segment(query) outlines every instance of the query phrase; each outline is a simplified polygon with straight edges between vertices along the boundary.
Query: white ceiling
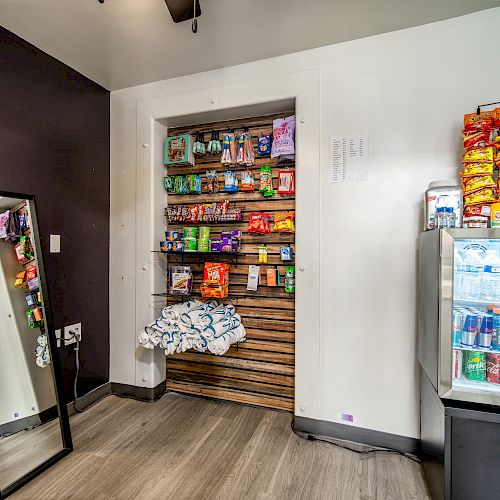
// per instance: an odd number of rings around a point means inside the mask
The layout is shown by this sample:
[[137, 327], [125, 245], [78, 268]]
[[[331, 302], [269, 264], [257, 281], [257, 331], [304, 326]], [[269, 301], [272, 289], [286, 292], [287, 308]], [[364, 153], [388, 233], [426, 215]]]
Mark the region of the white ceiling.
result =
[[[261, 59], [441, 20], [489, 8], [500, 6], [500, 0], [217, 0], [201, 0], [202, 15], [199, 19], [199, 33], [192, 35], [190, 22], [173, 24], [164, 0], [106, 0], [102, 5], [96, 0], [0, 0], [0, 24], [108, 89], [112, 90]], [[478, 34], [471, 34], [471, 44], [475, 38]]]

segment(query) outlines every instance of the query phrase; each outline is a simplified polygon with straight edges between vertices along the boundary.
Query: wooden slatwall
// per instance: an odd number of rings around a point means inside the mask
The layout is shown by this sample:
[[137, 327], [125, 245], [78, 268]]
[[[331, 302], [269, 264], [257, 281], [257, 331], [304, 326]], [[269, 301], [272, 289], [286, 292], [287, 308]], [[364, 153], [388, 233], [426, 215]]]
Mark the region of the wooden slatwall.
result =
[[[199, 291], [205, 261], [219, 261], [230, 263], [229, 298], [222, 302], [232, 302], [241, 316], [247, 333], [247, 340], [231, 348], [223, 357], [192, 351], [167, 357], [167, 388], [174, 391], [290, 411], [294, 409], [294, 356], [295, 304], [294, 295], [284, 292], [285, 265], [280, 261], [280, 245], [289, 242], [294, 249], [295, 234], [273, 233], [266, 235], [248, 235], [248, 213], [265, 211], [271, 213], [271, 225], [276, 211], [295, 210], [295, 196], [265, 198], [258, 192], [260, 167], [266, 165], [272, 166], [274, 187], [277, 191], [278, 160], [256, 155], [259, 133], [272, 133], [272, 119], [293, 115], [292, 111], [287, 113], [226, 122], [204, 124], [191, 127], [169, 129], [169, 135], [219, 130], [222, 141], [224, 131], [230, 128], [237, 132], [247, 126], [254, 137], [255, 167], [225, 166], [220, 163], [220, 155], [208, 155], [196, 158], [196, 165], [192, 167], [169, 167], [168, 175], [201, 174], [205, 186], [206, 180], [206, 170], [217, 170], [219, 174], [219, 193], [195, 195], [168, 195], [168, 204], [194, 204], [230, 199], [231, 206], [242, 209], [243, 219], [242, 223], [199, 224], [211, 226], [211, 237], [218, 237], [223, 230], [238, 229], [243, 232], [241, 255], [218, 254], [201, 256], [194, 253], [185, 253], [181, 255], [168, 254], [169, 264], [183, 263], [192, 266], [194, 271], [194, 292]], [[261, 264], [263, 283], [256, 292], [246, 291], [248, 264], [258, 264], [258, 245], [262, 243], [267, 243], [269, 265], [279, 265], [281, 277], [281, 287], [267, 287], [265, 274], [267, 265]], [[224, 193], [224, 174], [226, 170], [242, 171], [250, 168], [254, 172], [256, 192]], [[169, 224], [168, 230], [181, 231], [186, 224]], [[170, 296], [166, 302], [170, 304], [184, 299]], [[207, 145], [211, 134], [206, 132], [205, 141]], [[293, 163], [288, 162], [287, 166], [294, 167]]]

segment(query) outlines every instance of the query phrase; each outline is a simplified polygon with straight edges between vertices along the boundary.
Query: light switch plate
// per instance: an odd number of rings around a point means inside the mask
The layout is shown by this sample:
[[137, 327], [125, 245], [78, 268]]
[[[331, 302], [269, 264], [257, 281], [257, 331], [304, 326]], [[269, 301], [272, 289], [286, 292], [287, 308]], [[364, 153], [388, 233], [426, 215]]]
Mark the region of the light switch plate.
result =
[[50, 253], [60, 253], [61, 249], [60, 248], [60, 235], [52, 234], [50, 234]]

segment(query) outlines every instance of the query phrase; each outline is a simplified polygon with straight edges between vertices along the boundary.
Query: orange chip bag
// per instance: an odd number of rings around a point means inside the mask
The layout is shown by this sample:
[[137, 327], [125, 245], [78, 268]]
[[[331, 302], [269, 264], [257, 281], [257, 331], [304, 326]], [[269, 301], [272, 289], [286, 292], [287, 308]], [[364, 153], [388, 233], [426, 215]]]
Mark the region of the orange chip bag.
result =
[[295, 233], [295, 227], [294, 223], [295, 213], [293, 212], [276, 212], [275, 215], [273, 228], [274, 232], [284, 232]]
[[492, 139], [492, 135], [491, 131], [478, 131], [476, 132], [464, 134], [464, 147], [466, 150], [472, 148], [480, 147], [484, 147], [488, 145]]
[[493, 175], [495, 166], [495, 164], [491, 162], [492, 163], [469, 163], [464, 165], [463, 172], [460, 174], [462, 178], [472, 177], [484, 175]]
[[494, 148], [490, 146], [487, 147], [472, 148], [466, 151], [463, 157], [463, 163], [488, 162], [493, 162], [495, 157], [494, 156]]
[[493, 110], [485, 111], [478, 113], [472, 113], [464, 115], [464, 132], [482, 130], [490, 130], [494, 127], [495, 121], [497, 117], [497, 109]]
[[495, 182], [491, 176], [492, 175], [486, 175], [484, 176], [480, 176], [467, 178], [464, 183], [464, 196], [486, 188], [496, 188]]
[[481, 204], [490, 203], [496, 201], [496, 190], [493, 188], [485, 188], [465, 196], [464, 199], [464, 205], [467, 206], [477, 204]]

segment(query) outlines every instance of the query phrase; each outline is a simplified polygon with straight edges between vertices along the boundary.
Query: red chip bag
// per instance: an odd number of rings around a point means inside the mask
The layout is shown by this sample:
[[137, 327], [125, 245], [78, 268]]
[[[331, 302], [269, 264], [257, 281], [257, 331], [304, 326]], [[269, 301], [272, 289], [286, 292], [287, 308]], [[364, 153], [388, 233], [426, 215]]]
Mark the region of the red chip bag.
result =
[[470, 148], [482, 147], [487, 146], [490, 142], [492, 133], [489, 131], [479, 131], [472, 133], [464, 134], [464, 147], [466, 150]]
[[267, 234], [271, 233], [270, 224], [270, 215], [267, 213], [249, 213], [249, 221], [248, 232], [255, 234]]

